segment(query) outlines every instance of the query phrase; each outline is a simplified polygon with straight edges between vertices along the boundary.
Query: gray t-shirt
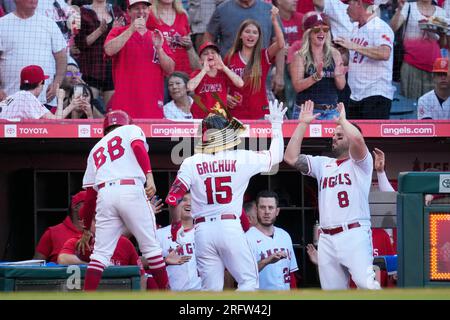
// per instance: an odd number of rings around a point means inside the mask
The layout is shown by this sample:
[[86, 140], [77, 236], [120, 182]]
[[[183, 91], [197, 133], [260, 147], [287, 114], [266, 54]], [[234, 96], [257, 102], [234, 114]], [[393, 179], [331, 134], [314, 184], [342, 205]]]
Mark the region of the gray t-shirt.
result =
[[263, 47], [266, 48], [270, 45], [271, 40], [274, 36], [274, 31], [271, 19], [271, 5], [259, 0], [256, 0], [252, 6], [248, 8], [244, 8], [237, 4], [235, 0], [228, 0], [218, 6], [213, 14], [207, 27], [207, 31], [212, 34], [220, 49], [222, 57], [223, 55], [224, 57], [232, 45], [241, 23], [247, 19], [254, 19], [260, 24], [263, 36]]

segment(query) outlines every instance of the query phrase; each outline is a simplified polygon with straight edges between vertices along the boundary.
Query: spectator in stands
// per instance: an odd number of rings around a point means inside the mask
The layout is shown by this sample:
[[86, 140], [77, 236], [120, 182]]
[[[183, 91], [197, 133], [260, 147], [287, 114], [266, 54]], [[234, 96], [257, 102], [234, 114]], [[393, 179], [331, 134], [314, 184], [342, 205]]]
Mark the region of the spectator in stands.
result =
[[266, 91], [266, 83], [271, 64], [275, 57], [284, 47], [285, 42], [281, 28], [278, 22], [278, 9], [272, 6], [272, 20], [274, 27], [276, 39], [268, 48], [262, 48], [262, 35], [260, 25], [254, 20], [247, 20], [243, 21], [235, 38], [234, 44], [225, 58], [225, 63], [231, 70], [242, 78], [245, 84], [241, 89], [231, 84], [229, 91], [227, 105], [230, 107], [232, 115], [240, 119], [263, 119], [265, 115], [269, 113], [268, 104], [269, 104]]
[[[205, 42], [200, 48], [199, 52], [201, 61], [203, 65], [202, 69], [193, 72], [187, 85], [188, 91], [195, 93], [194, 100], [195, 102], [192, 106], [191, 111], [194, 118], [204, 118], [217, 102], [212, 94], [217, 94], [220, 100], [224, 103], [226, 103], [229, 84], [230, 82], [238, 88], [244, 86], [244, 81], [236, 74], [225, 65], [219, 53], [219, 48], [213, 42]], [[202, 105], [203, 105], [206, 110], [203, 110]], [[197, 104], [199, 101], [200, 105]]]
[[273, 1], [280, 11], [280, 15], [285, 37], [285, 48], [282, 50], [285, 57], [284, 62], [285, 67], [284, 68], [284, 95], [285, 107], [288, 107], [288, 118], [291, 118], [293, 109], [295, 104], [295, 98], [296, 94], [292, 84], [292, 80], [289, 72], [288, 71], [288, 63], [287, 58], [289, 50], [293, 45], [301, 44], [303, 33], [302, 23], [303, 13], [296, 11], [296, 3], [304, 3], [302, 2], [310, 3], [312, 8], [310, 11], [315, 10], [312, 4], [312, 0], [303, 1], [291, 0], [277, 0]]
[[69, 216], [61, 223], [47, 229], [42, 236], [36, 248], [33, 259], [43, 259], [49, 262], [57, 263], [58, 255], [66, 241], [74, 237], [82, 236], [82, 227], [78, 213], [84, 202], [86, 194], [86, 191], [81, 191], [72, 197], [72, 198]]
[[204, 34], [206, 30], [208, 22], [209, 22], [212, 15], [218, 5], [225, 0], [189, 0], [189, 9], [188, 11], [189, 15], [189, 19], [191, 26], [195, 47], [198, 50], [203, 41]]
[[349, 50], [349, 59], [348, 82], [351, 92], [349, 107], [349, 119], [389, 119], [394, 90], [392, 83], [393, 57], [393, 44], [394, 34], [391, 27], [373, 13], [372, 9], [374, 4], [374, 0], [343, 0], [348, 3], [347, 13], [351, 20], [358, 23], [358, 27], [354, 29], [352, 34], [344, 38], [335, 38], [333, 42]]
[[418, 99], [417, 110], [418, 119], [432, 119], [439, 120], [450, 119], [450, 89], [449, 80], [447, 76], [449, 64], [448, 58], [439, 58], [434, 61], [432, 73], [434, 85], [434, 89], [426, 93]]
[[69, 104], [68, 99], [70, 91], [73, 87], [74, 85], [85, 82], [82, 79], [82, 75], [79, 68], [76, 64], [72, 63], [68, 63], [67, 66], [67, 70], [60, 87], [61, 90], [62, 88], [65, 92], [64, 102], [64, 106], [67, 106]]
[[99, 110], [100, 105], [98, 101], [94, 98], [91, 88], [87, 85], [82, 83], [73, 86], [69, 93], [68, 104], [67, 108], [73, 109], [67, 117], [67, 118], [78, 119], [87, 118], [91, 119], [96, 118], [103, 118], [103, 114]]
[[53, 106], [56, 105], [56, 92], [61, 83], [66, 71], [67, 61], [67, 57], [66, 50], [67, 44], [61, 32], [53, 20], [36, 13], [37, 1], [20, 0], [16, 0], [16, 10], [8, 14], [0, 19], [0, 101], [4, 99], [7, 95], [11, 95], [19, 91], [19, 76], [23, 67], [30, 65], [38, 65], [44, 70], [45, 74], [49, 75], [50, 81], [45, 83], [39, 99], [43, 104], [47, 103]]
[[250, 226], [252, 227], [257, 225], [257, 213], [256, 202], [254, 201], [247, 201], [249, 202], [245, 202], [243, 205], [244, 212], [248, 219]]
[[193, 118], [191, 111], [191, 107], [193, 103], [193, 99], [188, 95], [187, 88], [187, 84], [189, 80], [189, 76], [185, 73], [176, 71], [168, 77], [168, 89], [172, 100], [164, 106], [164, 118], [171, 120], [189, 120]]
[[341, 55], [338, 50], [332, 47], [329, 23], [328, 18], [325, 14], [316, 12], [306, 13], [303, 19], [303, 24], [304, 34], [301, 48], [295, 55], [290, 67], [291, 76], [294, 88], [297, 93], [296, 102], [296, 106], [292, 114], [292, 119], [297, 119], [300, 112], [300, 106], [309, 99], [315, 103], [315, 113], [322, 112], [321, 120], [330, 119], [337, 115], [335, 107], [338, 102], [338, 90], [342, 90], [345, 86], [346, 81], [345, 77], [346, 67], [344, 67]]
[[36, 13], [45, 16], [54, 21], [55, 21], [62, 33], [67, 43], [71, 36], [71, 30], [67, 24], [67, 22], [70, 16], [76, 12], [63, 0], [39, 0], [36, 10]]
[[63, 109], [64, 94], [58, 100], [58, 106], [55, 110], [55, 114], [49, 111], [38, 99], [39, 95], [43, 90], [45, 80], [49, 78], [44, 72], [40, 66], [32, 65], [24, 68], [21, 70], [20, 91], [6, 98], [4, 101], [0, 102], [0, 119], [17, 119], [21, 120], [26, 119], [63, 119], [73, 110], [74, 106], [70, 106], [65, 109]]
[[390, 23], [393, 30], [396, 31], [405, 23], [409, 13], [409, 17], [403, 41], [404, 51], [403, 62], [401, 68], [401, 94], [409, 99], [416, 99], [433, 89], [432, 69], [434, 61], [440, 57], [440, 40], [442, 46], [445, 39], [445, 35], [440, 35], [436, 33], [423, 30], [419, 27], [419, 22], [432, 17], [436, 17], [445, 20], [446, 15], [443, 9], [432, 3], [432, 0], [420, 0], [406, 3], [406, 0], [399, 0], [397, 9]]
[[[275, 38], [275, 32], [273, 28], [271, 9], [272, 5], [259, 0], [233, 0], [226, 1], [217, 7], [208, 25], [205, 35], [205, 39], [213, 42], [217, 40], [220, 49], [220, 53], [223, 57], [227, 54], [231, 47], [241, 24], [245, 20], [252, 19], [258, 22], [261, 28], [262, 40], [262, 48], [268, 48], [273, 38]], [[272, 80], [272, 89], [276, 94], [282, 91], [284, 87], [284, 65], [283, 63], [284, 57], [282, 52], [277, 55], [275, 76], [271, 78]]]
[[174, 70], [174, 62], [171, 57], [171, 51], [164, 42], [164, 37], [159, 30], [150, 31], [145, 27], [149, 14], [150, 0], [129, 0], [128, 13], [131, 19], [131, 25], [113, 28], [108, 35], [104, 45], [105, 53], [113, 58], [112, 62], [115, 91], [111, 106], [113, 110], [121, 109], [127, 112], [133, 119], [146, 118], [163, 119], [164, 74], [171, 74]]
[[103, 46], [108, 34], [113, 28], [125, 26], [125, 19], [123, 11], [117, 6], [113, 6], [105, 0], [93, 0], [92, 4], [85, 5], [80, 8], [81, 22], [81, 27], [78, 33], [75, 37], [75, 44], [80, 51], [79, 60], [80, 69], [83, 74], [83, 79], [91, 88], [96, 100], [102, 95], [104, 103], [107, 106], [114, 92], [114, 86], [112, 74], [112, 60], [108, 57], [104, 56]]
[[201, 67], [198, 56], [193, 46], [191, 39], [188, 17], [179, 0], [153, 0], [153, 2], [147, 22], [147, 29], [152, 30], [159, 29], [165, 37], [166, 42], [173, 53], [172, 57], [175, 63], [175, 71], [181, 71], [189, 74], [194, 70], [200, 69]]

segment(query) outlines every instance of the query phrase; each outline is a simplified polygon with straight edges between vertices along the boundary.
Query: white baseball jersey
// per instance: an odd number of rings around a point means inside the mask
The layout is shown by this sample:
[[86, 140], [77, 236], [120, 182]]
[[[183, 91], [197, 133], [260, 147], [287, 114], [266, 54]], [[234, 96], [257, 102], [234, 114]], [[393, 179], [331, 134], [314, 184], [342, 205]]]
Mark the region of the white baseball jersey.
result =
[[148, 152], [148, 145], [146, 142], [145, 135], [140, 127], [133, 125], [126, 125], [117, 128], [110, 132], [99, 141], [92, 149], [89, 155], [86, 171], [83, 180], [83, 188], [94, 186], [104, 182], [113, 181], [119, 179], [126, 179], [132, 178], [140, 180], [143, 184], [147, 181], [132, 149], [131, 143], [136, 140], [142, 140]]
[[352, 32], [354, 25], [351, 21], [347, 13], [348, 5], [340, 1], [332, 0], [324, 0], [324, 4], [323, 12], [328, 15], [330, 22], [331, 31], [334, 39], [340, 37], [344, 38], [348, 38]]
[[191, 206], [194, 218], [212, 216], [230, 213], [240, 216], [242, 211], [243, 197], [245, 191], [252, 176], [261, 172], [266, 172], [270, 171], [272, 164], [271, 155], [270, 151], [265, 151], [257, 152], [245, 150], [227, 150], [213, 154], [207, 154], [199, 153], [184, 160], [179, 170], [177, 178], [185, 185], [186, 189], [190, 190], [192, 199]]
[[422, 96], [418, 100], [417, 111], [418, 119], [429, 118], [433, 119], [438, 120], [450, 119], [450, 100], [449, 98], [441, 104], [433, 89]]
[[290, 273], [297, 271], [298, 269], [297, 263], [290, 235], [282, 229], [274, 226], [274, 233], [273, 238], [264, 234], [255, 227], [251, 227], [245, 234], [255, 257], [258, 262], [279, 251], [285, 251], [287, 254], [287, 258], [282, 259], [275, 263], [266, 265], [259, 273], [259, 289], [264, 290], [290, 290]]
[[49, 110], [45, 107], [42, 104], [30, 91], [19, 91], [14, 94], [8, 97], [0, 103], [0, 119], [40, 119], [44, 114], [49, 113]]
[[177, 242], [172, 241], [171, 229], [171, 225], [169, 225], [156, 231], [157, 238], [161, 245], [163, 257], [166, 257], [172, 250], [176, 250], [179, 255], [186, 255], [191, 256], [191, 260], [188, 262], [181, 265], [167, 265], [167, 270], [169, 278], [169, 282], [171, 290], [178, 291], [184, 291], [201, 290], [201, 280], [198, 274], [195, 254], [194, 233], [194, 229], [178, 231]]
[[351, 91], [351, 100], [358, 101], [371, 96], [380, 95], [392, 100], [395, 89], [392, 84], [393, 52], [393, 47], [394, 33], [388, 24], [376, 16], [373, 16], [366, 24], [361, 27], [355, 26], [350, 37], [351, 41], [363, 47], [377, 47], [383, 45], [388, 46], [391, 50], [388, 61], [372, 59], [357, 52], [352, 50], [349, 51], [349, 60], [348, 81]]
[[370, 212], [368, 198], [372, 179], [373, 165], [373, 159], [368, 149], [366, 156], [363, 160], [357, 161], [350, 158], [343, 161], [339, 161], [334, 158], [319, 156], [307, 156], [309, 169], [308, 175], [317, 179], [318, 183], [320, 224], [322, 228], [328, 228], [338, 226], [342, 224], [357, 221], [364, 221], [364, 224], [370, 225]]

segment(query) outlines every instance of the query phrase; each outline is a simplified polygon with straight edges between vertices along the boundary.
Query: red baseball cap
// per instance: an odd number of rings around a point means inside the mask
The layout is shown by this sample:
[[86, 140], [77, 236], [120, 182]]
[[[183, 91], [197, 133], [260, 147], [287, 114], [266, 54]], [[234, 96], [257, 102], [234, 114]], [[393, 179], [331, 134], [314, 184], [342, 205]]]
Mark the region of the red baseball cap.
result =
[[312, 11], [305, 14], [302, 24], [303, 30], [305, 31], [313, 27], [320, 25], [325, 25], [329, 26], [329, 19], [327, 15], [326, 14]]
[[435, 73], [448, 73], [448, 66], [449, 62], [448, 58], [437, 58], [434, 62], [432, 72]]
[[21, 71], [21, 85], [24, 84], [37, 84], [44, 80], [48, 79], [50, 77], [46, 75], [45, 76], [43, 70], [40, 66], [36, 65], [25, 66]]
[[202, 52], [207, 48], [212, 47], [218, 53], [220, 53], [219, 47], [214, 43], [209, 41], [206, 41], [200, 46], [199, 51], [199, 56], [201, 56]]
[[[363, 4], [364, 3], [365, 3], [369, 5], [374, 5], [374, 0], [361, 0]], [[346, 4], [349, 4], [347, 3], [351, 0], [342, 0], [340, 1]]]
[[85, 201], [86, 196], [87, 192], [85, 191], [81, 191], [79, 192], [73, 196], [72, 195], [71, 207], [74, 207], [80, 203]]

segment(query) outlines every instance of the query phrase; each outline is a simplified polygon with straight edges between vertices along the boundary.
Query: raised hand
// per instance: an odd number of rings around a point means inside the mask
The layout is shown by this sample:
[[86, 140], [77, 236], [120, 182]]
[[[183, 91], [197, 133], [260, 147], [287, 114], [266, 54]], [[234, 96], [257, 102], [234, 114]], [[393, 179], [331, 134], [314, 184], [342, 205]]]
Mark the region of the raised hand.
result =
[[273, 124], [277, 124], [275, 123], [282, 124], [283, 122], [284, 116], [287, 110], [287, 108], [283, 108], [283, 102], [279, 102], [275, 99], [274, 101], [269, 101], [269, 109], [270, 113], [269, 115], [265, 115], [265, 119], [270, 121]]
[[190, 36], [188, 35], [186, 36], [184, 36], [180, 38], [180, 44], [188, 50], [193, 47], [193, 44]]
[[279, 14], [279, 10], [276, 6], [272, 6], [271, 11], [271, 18], [273, 23], [277, 21], [277, 18]]
[[152, 36], [152, 40], [154, 45], [156, 49], [161, 49], [164, 42], [164, 37], [161, 31], [157, 29], [155, 29]]
[[206, 73], [210, 71], [211, 70], [209, 64], [207, 56], [205, 56], [203, 60], [203, 68], [202, 68]]
[[115, 18], [113, 24], [113, 28], [117, 27], [124, 26], [124, 23], [125, 21], [123, 16], [122, 16], [118, 18]]
[[376, 171], [379, 172], [383, 172], [385, 167], [385, 155], [383, 151], [377, 148], [374, 148], [373, 152], [374, 158], [374, 166]]
[[160, 198], [156, 195], [153, 196], [153, 197], [148, 200], [150, 200], [150, 204], [155, 214], [162, 212], [162, 208], [164, 205], [164, 204]]
[[309, 124], [313, 121], [319, 117], [320, 113], [313, 114], [314, 106], [314, 104], [310, 99], [303, 104], [301, 106], [301, 111], [299, 117], [299, 122], [306, 123], [304, 124]]
[[346, 114], [345, 107], [343, 103], [338, 103], [336, 108], [339, 113], [339, 116], [334, 118], [337, 124], [342, 124], [346, 119]]
[[146, 22], [145, 18], [141, 17], [136, 19], [131, 24], [134, 31], [137, 31], [141, 33], [144, 33], [146, 29]]
[[225, 67], [224, 63], [221, 56], [217, 53], [215, 53], [215, 65], [217, 70], [223, 70]]

